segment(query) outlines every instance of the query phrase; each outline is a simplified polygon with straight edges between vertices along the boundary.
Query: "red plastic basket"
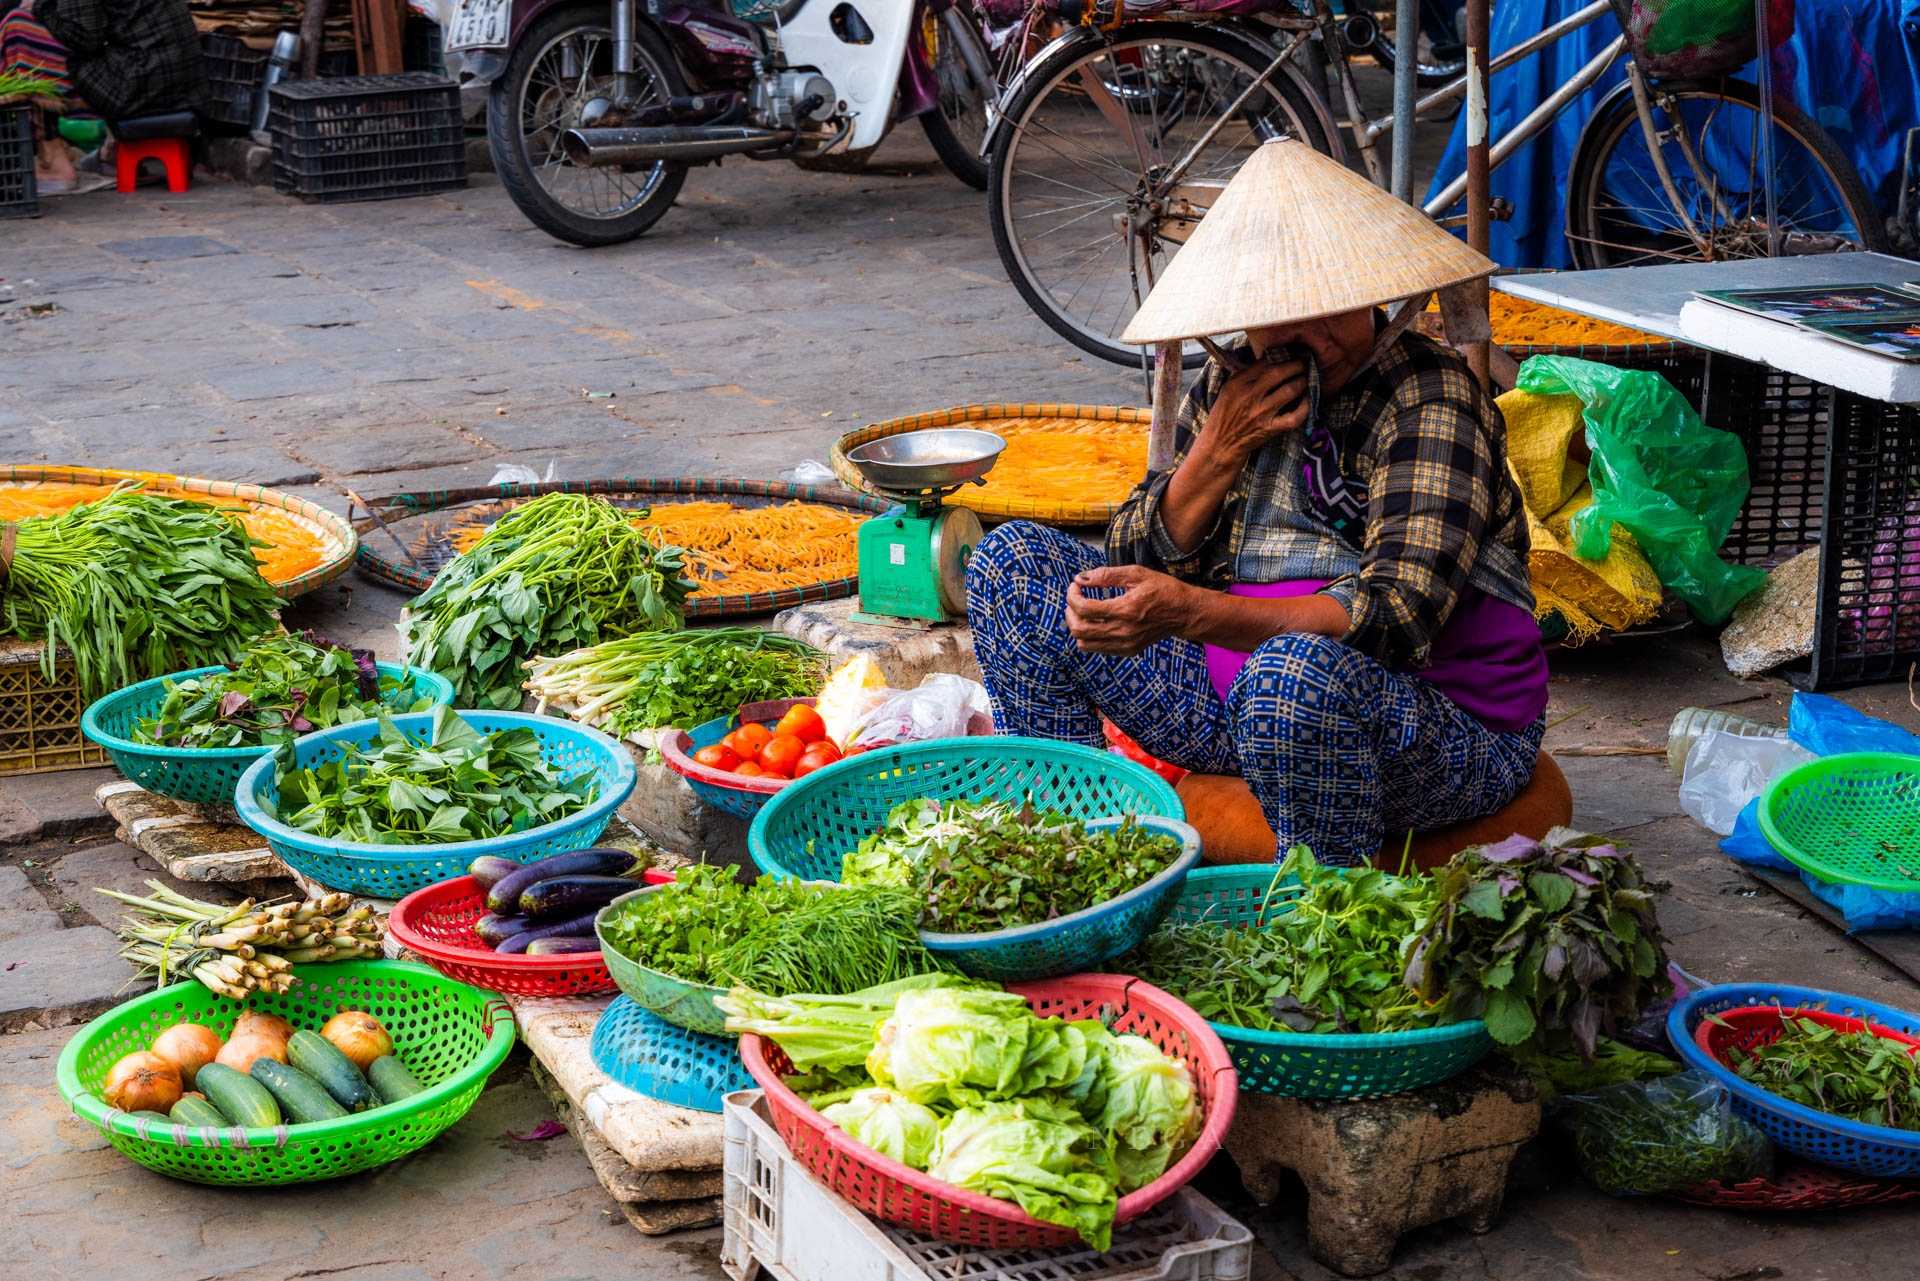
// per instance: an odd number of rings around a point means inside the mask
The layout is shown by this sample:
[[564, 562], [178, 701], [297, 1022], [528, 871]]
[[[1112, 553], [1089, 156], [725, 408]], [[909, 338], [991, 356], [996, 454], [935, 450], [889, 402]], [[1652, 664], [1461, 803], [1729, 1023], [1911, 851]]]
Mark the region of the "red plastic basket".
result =
[[522, 996], [586, 995], [614, 991], [615, 985], [599, 952], [536, 956], [496, 953], [473, 934], [473, 925], [487, 913], [484, 888], [468, 875], [427, 886], [399, 900], [388, 919], [390, 936], [447, 976], [490, 990]]
[[1754, 1179], [1731, 1185], [1713, 1181], [1676, 1193], [1674, 1198], [1693, 1204], [1717, 1208], [1787, 1212], [1855, 1208], [1898, 1203], [1920, 1197], [1920, 1181], [1877, 1178], [1850, 1173], [1811, 1163], [1783, 1161], [1782, 1167], [1773, 1178]]
[[1839, 1032], [1869, 1031], [1878, 1036], [1914, 1047], [1920, 1047], [1920, 1038], [1882, 1025], [1857, 1018], [1832, 1014], [1818, 1009], [1766, 1005], [1738, 1007], [1719, 1014], [1720, 1023], [1703, 1018], [1694, 1029], [1694, 1040], [1700, 1049], [1725, 1067], [1731, 1069], [1730, 1050], [1751, 1050], [1770, 1043], [1780, 1035], [1783, 1019], [1789, 1017], [1808, 1020]]
[[[793, 1067], [775, 1043], [752, 1034], [740, 1037], [740, 1055], [750, 1075], [764, 1091], [778, 1133], [801, 1164], [831, 1190], [868, 1214], [938, 1239], [986, 1249], [1052, 1248], [1078, 1242], [1073, 1231], [1037, 1221], [1013, 1204], [945, 1184], [856, 1142], [783, 1084]], [[1120, 1199], [1115, 1221], [1122, 1224], [1144, 1214], [1194, 1178], [1220, 1148], [1232, 1120], [1238, 1089], [1237, 1075], [1223, 1043], [1202, 1018], [1167, 992], [1130, 976], [1083, 974], [1045, 981], [1006, 985], [1026, 998], [1036, 1014], [1067, 1019], [1104, 1018], [1115, 1031], [1142, 1035], [1187, 1064], [1203, 1109], [1204, 1128], [1192, 1147], [1155, 1182]]]

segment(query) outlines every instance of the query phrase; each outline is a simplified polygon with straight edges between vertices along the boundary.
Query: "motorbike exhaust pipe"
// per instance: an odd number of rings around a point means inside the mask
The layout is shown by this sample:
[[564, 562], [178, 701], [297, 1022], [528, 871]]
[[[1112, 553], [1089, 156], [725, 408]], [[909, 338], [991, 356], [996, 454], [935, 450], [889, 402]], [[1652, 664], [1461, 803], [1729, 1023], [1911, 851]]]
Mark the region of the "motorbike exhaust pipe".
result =
[[796, 132], [741, 125], [698, 125], [627, 128], [573, 128], [562, 135], [562, 146], [572, 164], [588, 166], [659, 162], [690, 163], [777, 147], [793, 140]]

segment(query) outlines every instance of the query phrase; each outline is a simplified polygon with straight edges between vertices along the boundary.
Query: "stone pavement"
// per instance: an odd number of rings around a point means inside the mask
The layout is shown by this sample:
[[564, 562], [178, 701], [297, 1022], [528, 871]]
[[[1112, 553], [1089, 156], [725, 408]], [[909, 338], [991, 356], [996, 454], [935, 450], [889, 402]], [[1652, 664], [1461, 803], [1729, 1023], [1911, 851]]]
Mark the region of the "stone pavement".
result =
[[[46, 218], [0, 227], [0, 459], [144, 467], [284, 485], [344, 511], [344, 494], [484, 483], [504, 461], [571, 478], [625, 474], [783, 476], [853, 425], [918, 410], [997, 399], [1143, 403], [1139, 377], [1079, 358], [1022, 307], [994, 256], [979, 197], [935, 168], [917, 136], [902, 136], [870, 172], [846, 177], [740, 163], [695, 172], [677, 209], [639, 243], [593, 252], [559, 245], [527, 226], [489, 177], [462, 193], [396, 204], [306, 207], [226, 184], [49, 202]], [[548, 1114], [514, 1062], [471, 1117], [426, 1151], [387, 1172], [330, 1186], [265, 1193], [213, 1191], [170, 1182], [126, 1164], [66, 1113], [52, 1084], [52, 1062], [69, 1029], [0, 1034], [0, 1255], [31, 1276], [296, 1277], [718, 1277], [713, 1234], [644, 1242], [618, 1221], [575, 1146], [514, 1141]], [[1661, 912], [1680, 962], [1710, 979], [1785, 977], [1915, 1007], [1913, 972], [1861, 947], [1741, 873], [1677, 809], [1662, 758], [1598, 753], [1660, 745], [1673, 709], [1696, 702], [1784, 720], [1787, 686], [1727, 677], [1711, 644], [1691, 638], [1556, 657], [1549, 744], [1574, 785], [1579, 826], [1621, 835], [1674, 890]], [[1597, 1198], [1570, 1173], [1536, 1157], [1515, 1184], [1502, 1225], [1482, 1239], [1443, 1226], [1407, 1240], [1392, 1276], [1411, 1279], [1909, 1277], [1913, 1210], [1845, 1218], [1762, 1219]], [[42, 1021], [68, 1025], [111, 1003], [123, 981], [95, 885], [134, 887], [158, 870], [113, 841], [91, 805], [95, 771], [0, 782], [0, 1033]], [[393, 656], [400, 595], [351, 575], [289, 616]], [[1299, 1202], [1285, 1194], [1271, 1212], [1243, 1211], [1265, 1243], [1255, 1276], [1324, 1278], [1305, 1258]], [[1904, 688], [1849, 694], [1856, 705], [1912, 722]]]

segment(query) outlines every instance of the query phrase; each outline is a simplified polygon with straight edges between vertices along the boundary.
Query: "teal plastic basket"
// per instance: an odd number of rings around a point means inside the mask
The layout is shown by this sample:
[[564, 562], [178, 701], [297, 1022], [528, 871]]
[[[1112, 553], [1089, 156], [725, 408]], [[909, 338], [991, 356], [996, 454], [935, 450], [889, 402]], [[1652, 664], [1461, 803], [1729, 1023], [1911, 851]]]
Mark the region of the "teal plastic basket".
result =
[[615, 999], [596, 1023], [590, 1046], [595, 1065], [613, 1081], [648, 1097], [680, 1107], [713, 1113], [721, 1113], [723, 1096], [755, 1086], [738, 1055], [738, 1037], [707, 1035], [686, 1030], [643, 1008], [624, 995]]
[[1059, 812], [1083, 820], [1126, 815], [1184, 820], [1184, 807], [1171, 786], [1147, 769], [1110, 752], [1052, 740], [1007, 736], [941, 739], [877, 749], [848, 758], [797, 780], [780, 790], [759, 812], [749, 832], [749, 852], [764, 874], [838, 881], [843, 855], [885, 824], [888, 814], [899, 803], [916, 799], [1024, 801], [1038, 810]]
[[[123, 776], [151, 793], [192, 804], [231, 806], [240, 776], [256, 761], [271, 754], [271, 747], [199, 748], [166, 747], [136, 741], [132, 736], [138, 721], [156, 715], [166, 699], [168, 684], [228, 670], [218, 665], [172, 673], [130, 685], [94, 701], [83, 714], [82, 729], [87, 738], [103, 748]], [[379, 675], [402, 683], [390, 701], [403, 708], [426, 696], [435, 705], [451, 704], [454, 693], [451, 683], [433, 672], [403, 665], [379, 663]]]
[[[1368, 1098], [1410, 1091], [1444, 1081], [1472, 1067], [1493, 1048], [1493, 1041], [1481, 1019], [1430, 1028], [1388, 1033], [1304, 1033], [1264, 1031], [1209, 1021], [1232, 1056], [1243, 1090], [1294, 1098]], [[1286, 901], [1298, 891], [1292, 883], [1275, 886], [1273, 865], [1200, 868], [1188, 875], [1167, 919], [1176, 923], [1208, 922], [1229, 929], [1254, 928], [1286, 910]]]
[[1776, 778], [1762, 796], [1758, 815], [1763, 834], [1781, 855], [1821, 882], [1861, 885], [1890, 893], [1920, 893], [1920, 756], [1872, 752], [1836, 754], [1809, 761]]
[[[636, 784], [637, 769], [625, 746], [608, 736], [573, 722], [545, 716], [508, 712], [460, 711], [459, 717], [481, 733], [518, 728], [533, 729], [547, 763], [569, 778], [586, 771], [595, 775], [599, 792], [591, 805], [568, 817], [517, 833], [486, 839], [423, 845], [370, 845], [321, 838], [281, 823], [272, 811], [277, 798], [273, 757], [261, 758], [248, 768], [237, 785], [233, 803], [243, 822], [265, 839], [270, 849], [297, 872], [328, 887], [377, 898], [398, 899], [424, 886], [463, 875], [474, 858], [487, 854], [525, 863], [593, 845]], [[293, 744], [297, 766], [308, 768], [342, 757], [349, 745], [367, 743], [381, 730], [375, 720], [305, 735]], [[431, 729], [432, 713], [419, 713], [391, 718], [391, 723], [410, 738], [423, 741]]]

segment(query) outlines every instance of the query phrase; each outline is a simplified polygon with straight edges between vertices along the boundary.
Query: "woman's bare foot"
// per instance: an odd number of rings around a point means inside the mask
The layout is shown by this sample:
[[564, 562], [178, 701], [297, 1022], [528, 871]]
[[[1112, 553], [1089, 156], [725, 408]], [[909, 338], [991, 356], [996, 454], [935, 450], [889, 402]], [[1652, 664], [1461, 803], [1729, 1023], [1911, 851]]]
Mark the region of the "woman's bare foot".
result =
[[69, 150], [63, 140], [54, 139], [40, 143], [36, 151], [35, 177], [38, 183], [70, 184], [77, 179], [78, 173]]

